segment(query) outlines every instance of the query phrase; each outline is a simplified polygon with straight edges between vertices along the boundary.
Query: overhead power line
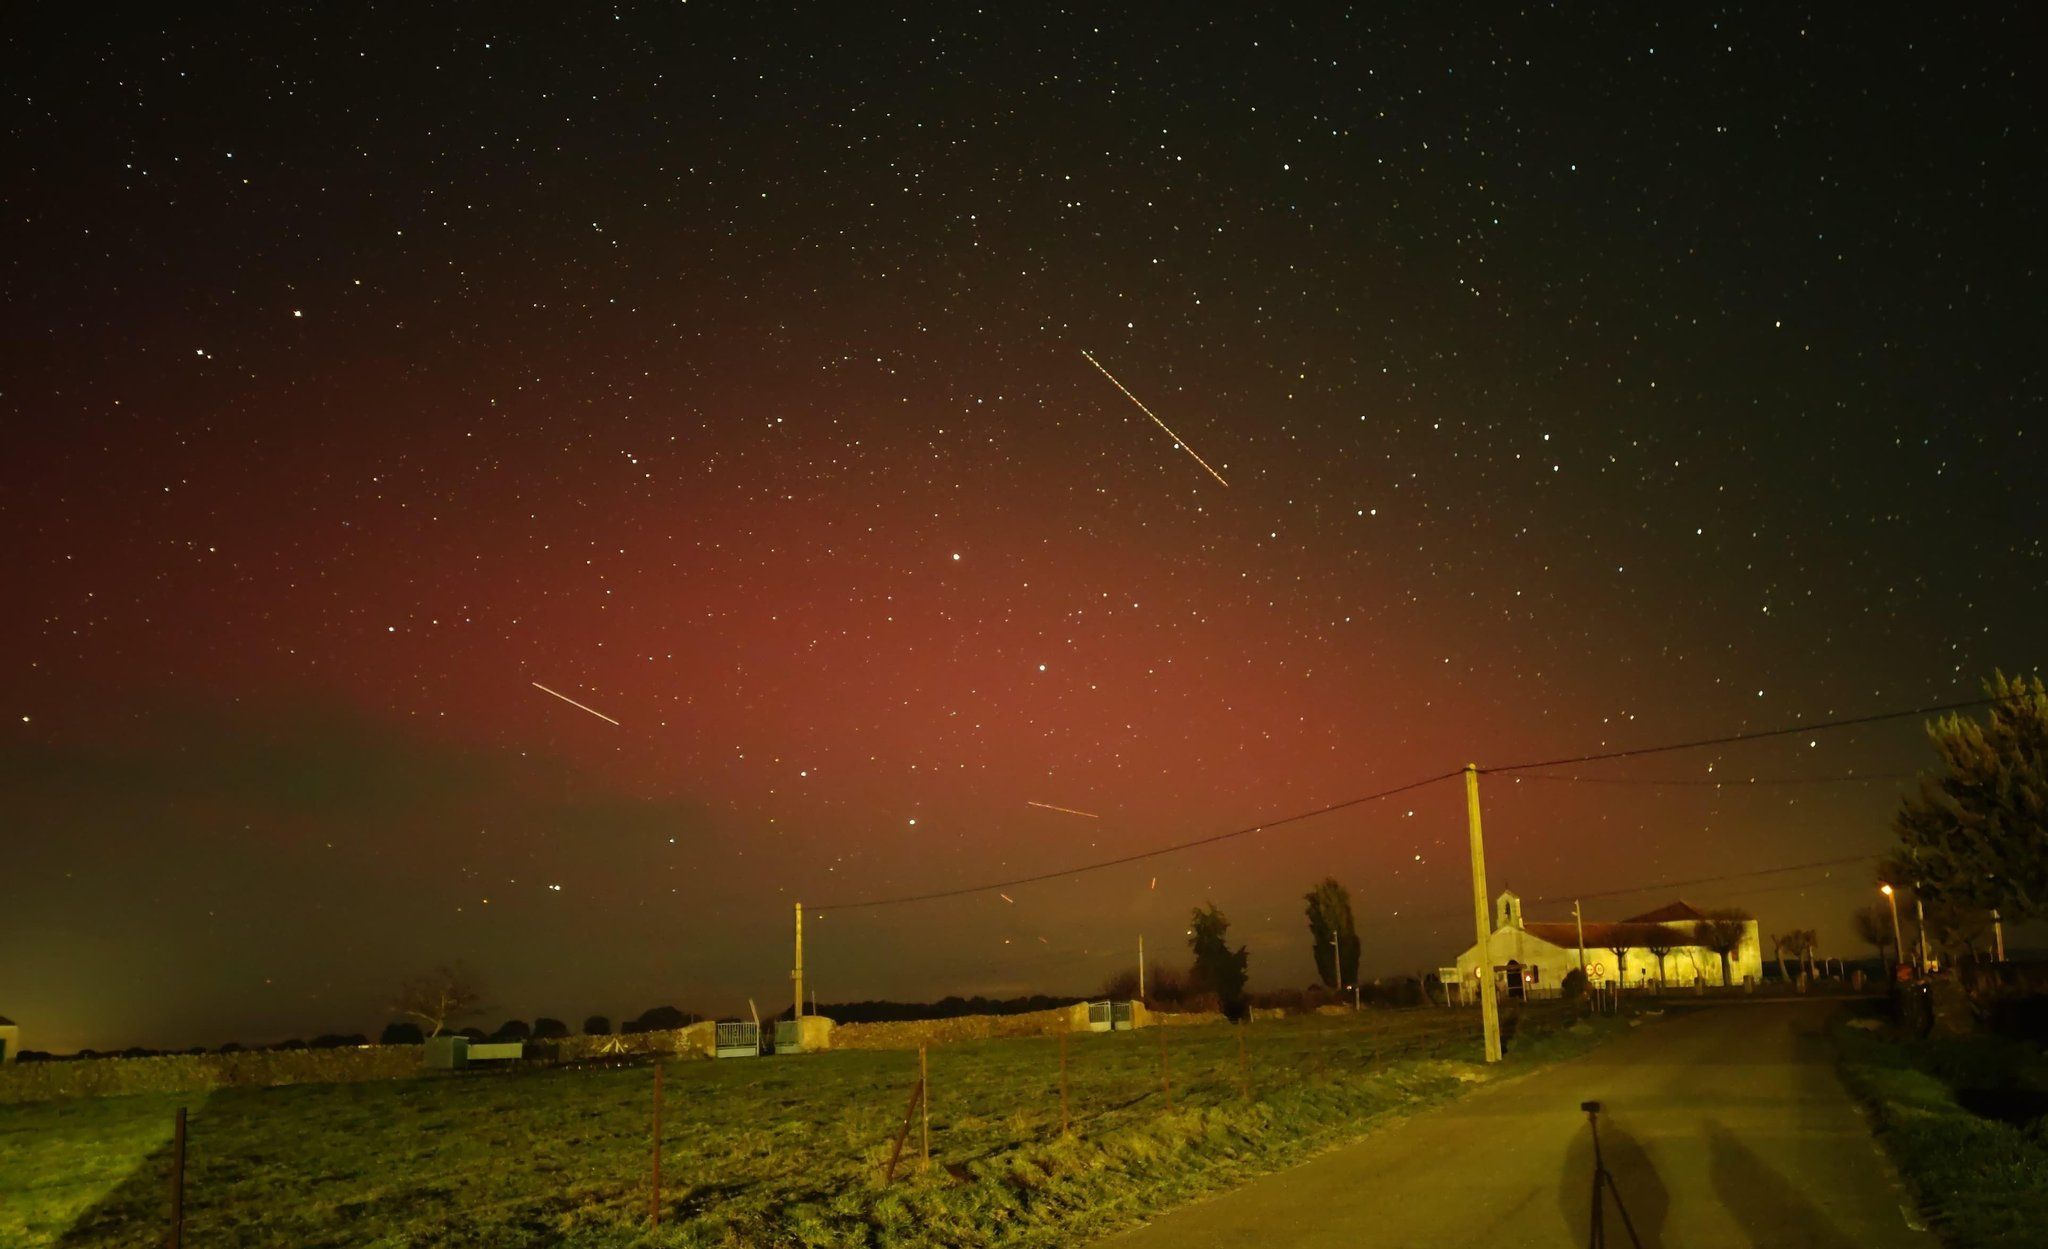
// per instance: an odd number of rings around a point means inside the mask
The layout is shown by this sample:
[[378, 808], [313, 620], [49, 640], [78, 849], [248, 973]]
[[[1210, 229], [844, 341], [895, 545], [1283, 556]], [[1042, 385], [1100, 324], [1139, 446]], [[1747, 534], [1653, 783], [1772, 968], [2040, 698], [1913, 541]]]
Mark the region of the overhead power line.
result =
[[1809, 777], [1747, 778], [1657, 778], [1593, 777], [1532, 772], [1519, 779], [1588, 784], [1634, 785], [1654, 787], [1673, 786], [1705, 786], [1728, 788], [1750, 785], [1771, 786], [1910, 780], [1914, 773], [1849, 774]]
[[1312, 810], [1286, 816], [1188, 841], [1074, 867], [1004, 880], [926, 893], [830, 904], [805, 909], [821, 912], [895, 905], [949, 898], [1042, 882], [1125, 865], [1253, 834], [1412, 791], [1459, 775], [1460, 771], [1451, 771]]
[[1801, 733], [1816, 732], [1979, 707], [1995, 702], [1994, 698], [1984, 697], [1968, 700], [1827, 721], [1812, 722], [1775, 729], [1568, 757], [1480, 768], [1481, 774], [1495, 774], [1633, 757], [1749, 741]]
[[[1318, 808], [1203, 837], [1114, 858], [1031, 875], [930, 892], [842, 902], [805, 908], [817, 912], [871, 908], [945, 899], [1045, 882], [1139, 862], [1246, 836], [1413, 791], [1461, 775], [1461, 768]], [[1979, 707], [1997, 700], [1987, 697], [1695, 740], [1477, 769], [1481, 774], [1503, 774], [1752, 741], [1793, 734], [1817, 732]]]

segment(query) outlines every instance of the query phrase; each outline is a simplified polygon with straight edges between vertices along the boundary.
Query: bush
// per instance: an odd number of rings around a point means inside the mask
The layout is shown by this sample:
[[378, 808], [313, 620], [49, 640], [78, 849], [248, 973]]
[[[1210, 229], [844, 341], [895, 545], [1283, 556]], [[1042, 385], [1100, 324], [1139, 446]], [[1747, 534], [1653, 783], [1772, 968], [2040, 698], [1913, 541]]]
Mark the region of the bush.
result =
[[612, 1030], [611, 1022], [606, 1016], [593, 1014], [584, 1020], [582, 1026], [582, 1034], [588, 1036], [606, 1036], [611, 1034]]
[[453, 1034], [462, 1036], [474, 1043], [482, 1043], [488, 1040], [486, 1034], [480, 1029], [473, 1027], [466, 1027]]
[[1561, 983], [1560, 990], [1561, 996], [1567, 1000], [1578, 1000], [1585, 997], [1588, 989], [1588, 978], [1581, 969], [1575, 967], [1568, 970]]
[[535, 1020], [531, 1031], [532, 1040], [552, 1040], [565, 1038], [570, 1035], [568, 1027], [563, 1021], [547, 1017], [542, 1017]]

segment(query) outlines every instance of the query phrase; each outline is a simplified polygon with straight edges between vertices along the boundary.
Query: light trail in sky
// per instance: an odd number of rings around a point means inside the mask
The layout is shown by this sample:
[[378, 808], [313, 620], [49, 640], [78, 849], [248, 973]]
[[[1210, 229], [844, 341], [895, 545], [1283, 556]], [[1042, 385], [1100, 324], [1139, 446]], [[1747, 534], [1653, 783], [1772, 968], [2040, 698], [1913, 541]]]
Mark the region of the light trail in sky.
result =
[[1026, 800], [1027, 805], [1092, 819], [1100, 819], [1098, 814], [1032, 800]]
[[1122, 393], [1173, 439], [1176, 446], [1185, 451], [1213, 477], [1227, 488], [1229, 483], [1211, 466], [1127, 388], [1089, 352], [1084, 350], [1080, 353]]
[[546, 686], [538, 682], [530, 682], [534, 687], [548, 694], [615, 726], [621, 726], [620, 722], [580, 702]]

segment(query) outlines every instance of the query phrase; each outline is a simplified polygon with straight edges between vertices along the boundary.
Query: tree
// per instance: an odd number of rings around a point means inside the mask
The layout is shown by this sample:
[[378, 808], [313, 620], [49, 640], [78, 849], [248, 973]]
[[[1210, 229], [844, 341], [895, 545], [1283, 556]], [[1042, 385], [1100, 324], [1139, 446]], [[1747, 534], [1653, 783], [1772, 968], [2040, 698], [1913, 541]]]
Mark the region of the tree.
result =
[[1625, 985], [1626, 964], [1628, 952], [1633, 947], [1626, 944], [1620, 944], [1607, 947], [1616, 957], [1616, 967], [1614, 981], [1617, 987]]
[[1812, 930], [1793, 929], [1784, 934], [1773, 936], [1774, 952], [1782, 977], [1788, 984], [1792, 981], [1783, 958], [1789, 952], [1803, 972], [1809, 970], [1813, 951], [1817, 943], [1816, 932]]
[[650, 1008], [635, 1019], [622, 1026], [621, 1031], [627, 1033], [639, 1033], [680, 1029], [695, 1018], [669, 1004]]
[[1851, 914], [1852, 925], [1859, 939], [1876, 948], [1888, 975], [1893, 960], [1890, 956], [1894, 937], [1890, 907], [1884, 902], [1875, 902], [1857, 909]]
[[2021, 921], [2048, 913], [2048, 689], [2040, 677], [2008, 679], [1999, 671], [1985, 688], [1992, 700], [1985, 723], [1955, 712], [1928, 724], [1927, 731], [1940, 762], [1935, 774], [1921, 776], [1918, 794], [1904, 799], [1893, 823], [1915, 884], [1926, 903], [2000, 912], [2006, 921]]
[[1226, 939], [1230, 921], [1211, 903], [1205, 908], [1196, 908], [1192, 913], [1189, 942], [1193, 957], [1192, 979], [1216, 994], [1225, 1013], [1234, 1019], [1242, 1015], [1244, 1001], [1244, 987], [1248, 978], [1248, 951], [1244, 946], [1230, 951]]
[[1327, 878], [1305, 895], [1307, 920], [1312, 939], [1312, 957], [1323, 984], [1334, 989], [1357, 983], [1360, 945], [1348, 892], [1333, 878]]
[[513, 1019], [505, 1021], [491, 1038], [494, 1042], [524, 1041], [531, 1038], [532, 1028], [523, 1020]]
[[424, 1039], [419, 1026], [409, 1022], [397, 1021], [387, 1025], [380, 1036], [378, 1043], [388, 1045], [421, 1044]]
[[1960, 946], [1969, 960], [1974, 960], [1978, 946], [1990, 935], [1989, 913], [1971, 906], [1943, 900], [1926, 905], [1926, 922], [1928, 931], [1952, 960], [1956, 946]]
[[534, 1021], [532, 1029], [532, 1038], [536, 1040], [556, 1040], [569, 1036], [568, 1027], [563, 1021], [548, 1017], [540, 1017]]
[[484, 998], [482, 987], [471, 972], [459, 965], [438, 967], [429, 973], [409, 978], [402, 984], [395, 1007], [398, 1013], [418, 1022], [428, 1038], [437, 1036], [450, 1021], [473, 1015], [481, 1010]]
[[1658, 982], [1661, 989], [1666, 982], [1665, 959], [1678, 944], [1676, 934], [1667, 929], [1660, 928], [1647, 938], [1645, 948], [1657, 959], [1658, 971]]
[[606, 1016], [593, 1014], [583, 1021], [582, 1028], [583, 1034], [587, 1036], [603, 1036], [610, 1035], [612, 1030], [611, 1022]]
[[1732, 984], [1730, 959], [1733, 952], [1739, 949], [1747, 935], [1749, 924], [1753, 917], [1746, 911], [1734, 907], [1711, 911], [1696, 927], [1696, 939], [1699, 945], [1718, 954], [1721, 960], [1723, 986]]

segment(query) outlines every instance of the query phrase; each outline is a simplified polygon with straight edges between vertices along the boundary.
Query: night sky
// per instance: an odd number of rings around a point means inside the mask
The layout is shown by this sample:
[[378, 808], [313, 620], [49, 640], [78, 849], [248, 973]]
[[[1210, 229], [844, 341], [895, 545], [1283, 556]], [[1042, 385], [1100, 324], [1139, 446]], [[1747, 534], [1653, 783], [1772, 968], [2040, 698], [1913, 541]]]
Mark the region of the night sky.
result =
[[[558, 13], [282, 6], [139, 26], [54, 8], [13, 32], [5, 214], [0, 659], [0, 1006], [36, 1048], [239, 1041], [378, 1028], [404, 975], [460, 958], [489, 982], [492, 1017], [786, 1006], [791, 900], [825, 905], [1029, 875], [1252, 824], [1452, 769], [1726, 733], [1972, 697], [1992, 668], [2037, 671], [2048, 613], [2039, 24], [2027, 11], [1858, 8], [1442, 15], [817, 9], [666, 3]], [[1250, 946], [1254, 989], [1312, 979], [1300, 894], [1328, 873], [1352, 890], [1371, 974], [1447, 964], [1472, 938], [1461, 786], [1448, 783], [1256, 837], [1006, 893], [810, 917], [806, 963], [823, 999], [1089, 991], [1147, 944], [1180, 963], [1188, 907], [1213, 898]], [[1601, 919], [1670, 901], [1743, 905], [1853, 957], [1846, 912], [1874, 896], [1866, 863], [1666, 889], [1642, 886], [1885, 851], [1899, 781], [1929, 754], [1913, 719], [1865, 729], [1551, 771], [1652, 784], [1487, 781], [1489, 880], [1558, 919], [1578, 892]], [[1087, 362], [1087, 350], [1229, 481], [1223, 487]], [[1879, 777], [1763, 787], [1700, 781]]]

